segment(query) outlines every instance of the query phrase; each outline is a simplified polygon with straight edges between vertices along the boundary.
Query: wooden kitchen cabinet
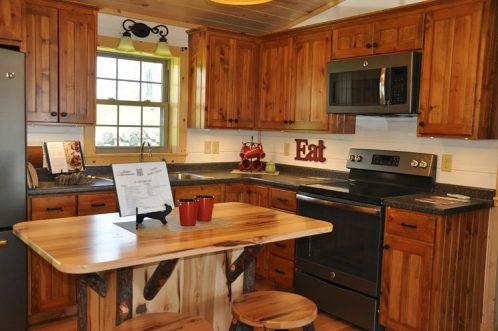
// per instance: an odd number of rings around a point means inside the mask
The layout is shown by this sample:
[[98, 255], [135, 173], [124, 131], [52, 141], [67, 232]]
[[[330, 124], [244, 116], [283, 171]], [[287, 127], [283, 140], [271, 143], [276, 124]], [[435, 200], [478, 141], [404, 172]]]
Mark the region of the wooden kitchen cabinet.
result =
[[263, 129], [288, 129], [290, 125], [294, 124], [294, 115], [290, 110], [290, 67], [292, 42], [292, 38], [286, 36], [282, 37], [276, 37], [266, 38], [261, 42], [260, 56], [259, 99], [258, 128]]
[[398, 15], [395, 17], [389, 17], [388, 19], [378, 18], [371, 22], [353, 25], [349, 24], [343, 27], [340, 27], [333, 30], [332, 45], [332, 58], [337, 59], [370, 55], [415, 50], [422, 49], [423, 45], [424, 27], [424, 13], [415, 13], [413, 14]]
[[94, 123], [95, 112], [96, 32], [96, 12], [92, 7], [80, 6], [59, 1], [35, 0], [26, 0], [26, 100], [27, 122], [34, 122], [88, 124]]
[[483, 305], [483, 300], [486, 241], [489, 213], [489, 209], [484, 209], [445, 216], [441, 216], [387, 207], [382, 268], [380, 307], [380, 324], [388, 329], [395, 330], [414, 330], [427, 331], [450, 330], [479, 330]]
[[258, 118], [258, 127], [262, 129], [270, 129], [316, 131], [326, 131], [336, 133], [355, 133], [355, 116], [347, 114], [329, 115], [326, 111], [327, 64], [330, 59], [331, 30], [325, 30], [286, 36], [281, 36], [264, 39], [261, 45], [260, 70], [260, 110]]
[[425, 42], [421, 76], [420, 101], [418, 121], [418, 136], [455, 137], [475, 139], [498, 138], [496, 104], [493, 100], [493, 89], [496, 84], [493, 66], [496, 66], [498, 44], [496, 44], [496, 18], [497, 12], [496, 3], [492, 1], [478, 1], [442, 8], [428, 12], [426, 16]]
[[194, 198], [198, 195], [210, 195], [214, 196], [214, 202], [216, 203], [225, 202], [225, 186], [222, 184], [211, 184], [207, 185], [201, 185], [183, 186], [173, 187], [173, 193], [176, 205], [176, 200], [186, 198]]
[[[33, 325], [76, 314], [76, 276], [59, 272], [54, 268], [39, 255], [29, 250], [28, 254], [29, 266], [29, 309], [28, 314], [29, 324]], [[76, 195], [58, 195], [34, 196], [29, 198], [30, 221], [35, 221], [45, 219], [57, 218], [117, 212], [117, 205], [115, 192], [84, 193]]]
[[2, 0], [0, 3], [0, 45], [4, 45], [20, 47], [23, 39], [23, 27], [24, 5], [24, 0]]
[[294, 213], [296, 212], [297, 203], [296, 198], [296, 192], [289, 190], [272, 187], [270, 189], [270, 208], [277, 209], [287, 211]]
[[253, 129], [256, 100], [256, 94], [258, 50], [258, 44], [256, 39], [239, 34], [219, 31], [211, 29], [202, 29], [189, 32], [190, 77], [189, 98], [189, 127]]

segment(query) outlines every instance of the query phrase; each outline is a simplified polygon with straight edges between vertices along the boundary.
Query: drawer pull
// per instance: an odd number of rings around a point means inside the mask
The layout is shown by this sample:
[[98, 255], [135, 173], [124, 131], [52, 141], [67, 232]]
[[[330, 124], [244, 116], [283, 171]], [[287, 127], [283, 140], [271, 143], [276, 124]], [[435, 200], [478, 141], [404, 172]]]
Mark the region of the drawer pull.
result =
[[101, 207], [105, 207], [106, 205], [106, 203], [93, 203], [92, 202], [91, 207], [96, 208]]
[[404, 227], [410, 228], [412, 229], [416, 229], [417, 227], [417, 225], [415, 225], [404, 223], [399, 224]]
[[276, 198], [277, 201], [282, 202], [288, 202], [289, 200], [285, 198], [277, 197], [279, 198]]
[[285, 272], [279, 269], [274, 269], [275, 272], [281, 275], [285, 275]]
[[56, 207], [52, 208], [48, 207], [47, 206], [46, 211], [50, 212], [53, 211], [58, 211], [62, 212], [63, 210], [63, 208], [61, 207]]
[[280, 248], [285, 248], [288, 247], [284, 244], [280, 243], [276, 243], [275, 245]]
[[7, 246], [8, 241], [6, 240], [0, 240], [0, 248]]

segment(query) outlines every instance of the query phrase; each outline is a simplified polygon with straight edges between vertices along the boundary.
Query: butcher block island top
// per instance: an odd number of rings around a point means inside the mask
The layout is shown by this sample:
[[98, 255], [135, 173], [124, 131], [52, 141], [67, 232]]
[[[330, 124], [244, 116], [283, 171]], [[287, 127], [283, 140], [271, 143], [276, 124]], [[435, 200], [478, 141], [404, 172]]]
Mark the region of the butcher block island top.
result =
[[218, 252], [278, 241], [331, 232], [333, 227], [330, 223], [275, 210], [242, 203], [215, 203], [212, 222], [198, 222], [194, 227], [180, 227], [178, 207], [167, 217], [168, 224], [161, 227], [158, 220], [144, 220], [145, 228], [133, 229], [134, 217], [119, 217], [118, 213], [55, 219], [19, 223], [14, 226], [14, 233], [28, 246], [62, 272], [74, 274], [86, 274], [209, 253]]

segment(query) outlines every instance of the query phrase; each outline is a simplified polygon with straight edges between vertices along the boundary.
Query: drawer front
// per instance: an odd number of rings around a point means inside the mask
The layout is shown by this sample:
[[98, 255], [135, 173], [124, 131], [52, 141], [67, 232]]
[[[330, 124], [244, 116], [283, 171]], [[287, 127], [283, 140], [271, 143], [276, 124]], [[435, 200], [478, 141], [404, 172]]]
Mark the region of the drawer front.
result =
[[87, 215], [92, 215], [108, 213], [117, 212], [117, 207], [116, 194], [113, 192], [106, 192], [104, 193], [86, 194], [82, 194], [78, 196], [78, 215], [82, 216]]
[[38, 220], [56, 218], [60, 218], [67, 217], [76, 216], [76, 195], [71, 195], [69, 196], [61, 196], [39, 197], [31, 197], [31, 220]]
[[217, 203], [224, 202], [225, 190], [224, 185], [201, 185], [197, 186], [190, 186], [178, 187], [174, 188], [174, 193], [175, 205], [177, 204], [176, 200], [184, 198], [194, 198], [198, 195], [210, 195], [214, 196], [214, 202]]
[[282, 258], [273, 254], [269, 254], [269, 258], [268, 269], [270, 279], [274, 281], [276, 287], [283, 289], [292, 289], [293, 287], [294, 266], [294, 262]]
[[269, 249], [270, 253], [289, 260], [294, 260], [295, 244], [295, 240], [293, 239], [291, 240], [287, 240], [268, 244]]
[[433, 243], [435, 238], [436, 221], [439, 216], [392, 208], [388, 207], [387, 209], [386, 218], [385, 232], [390, 234], [417, 240], [429, 243]]
[[292, 191], [275, 188], [272, 187], [270, 191], [270, 204], [271, 208], [275, 208], [296, 213], [296, 192]]

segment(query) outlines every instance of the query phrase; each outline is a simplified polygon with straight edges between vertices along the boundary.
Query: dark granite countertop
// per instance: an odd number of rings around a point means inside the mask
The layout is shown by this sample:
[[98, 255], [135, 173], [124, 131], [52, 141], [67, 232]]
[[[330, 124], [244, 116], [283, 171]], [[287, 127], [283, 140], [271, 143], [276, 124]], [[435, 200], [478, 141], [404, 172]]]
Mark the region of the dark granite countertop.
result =
[[[346, 179], [349, 173], [313, 168], [277, 164], [278, 175], [259, 173], [235, 174], [230, 171], [236, 168], [237, 163], [227, 162], [225, 163], [190, 164], [168, 164], [168, 173], [183, 172], [206, 176], [201, 179], [194, 179], [172, 180], [170, 184], [174, 187], [182, 186], [239, 183], [254, 183], [268, 185], [285, 189], [297, 190], [299, 186], [334, 179]], [[384, 199], [384, 205], [404, 209], [440, 215], [446, 215], [478, 209], [493, 207], [494, 190], [435, 183], [435, 192]], [[115, 190], [112, 180], [112, 171], [110, 166], [93, 166], [86, 169], [85, 174], [97, 177], [90, 185], [57, 185], [52, 175], [45, 169], [37, 169], [40, 180], [40, 188], [27, 190], [29, 196], [52, 194], [66, 194], [105, 191]], [[457, 193], [471, 196], [471, 200], [463, 202], [453, 200], [441, 200], [444, 204], [424, 202], [419, 200], [436, 196], [444, 196], [448, 193]]]
[[480, 209], [493, 207], [493, 200], [471, 198], [470, 200], [464, 201], [460, 199], [454, 199], [443, 195], [439, 195], [436, 193], [420, 193], [422, 194], [417, 194], [398, 197], [390, 198], [384, 200], [384, 205], [397, 208], [432, 214], [443, 215], [448, 215], [475, 210]]
[[[221, 163], [216, 166], [203, 164], [204, 165], [194, 164], [168, 164], [168, 169], [169, 173], [180, 172], [186, 172], [204, 176], [206, 178], [196, 179], [170, 180], [173, 187], [184, 186], [235, 183], [247, 182], [245, 183], [258, 183], [291, 190], [297, 190], [299, 186], [337, 178], [347, 178], [347, 173], [318, 169], [312, 169], [305, 167], [278, 165], [279, 175], [275, 175], [259, 173], [236, 174], [229, 172], [235, 168], [236, 164], [230, 163]], [[65, 194], [91, 192], [105, 191], [114, 190], [110, 168], [99, 167], [89, 168], [85, 173], [89, 175], [94, 175], [97, 177], [92, 183], [83, 185], [57, 185], [52, 176], [47, 173], [45, 169], [37, 169], [40, 180], [38, 189], [28, 189], [29, 196], [52, 194]]]

